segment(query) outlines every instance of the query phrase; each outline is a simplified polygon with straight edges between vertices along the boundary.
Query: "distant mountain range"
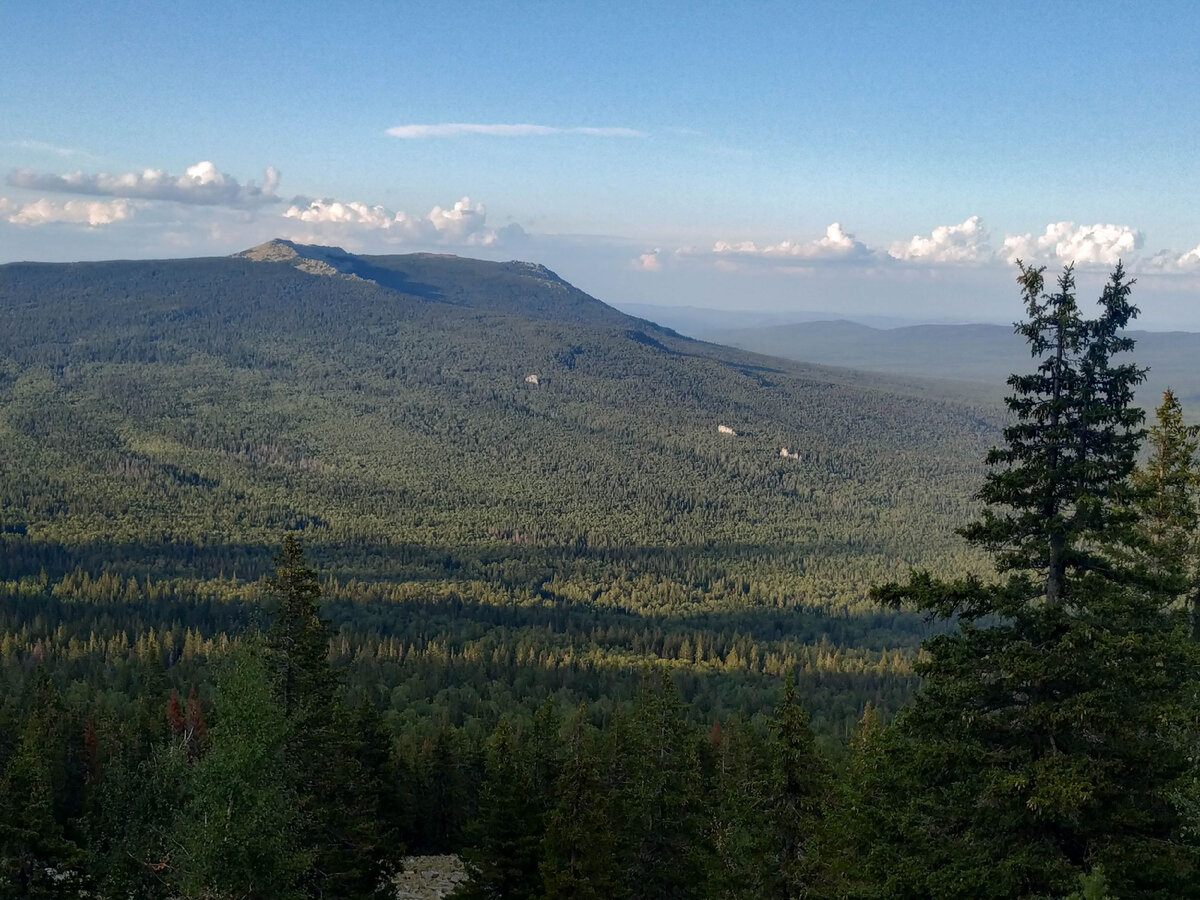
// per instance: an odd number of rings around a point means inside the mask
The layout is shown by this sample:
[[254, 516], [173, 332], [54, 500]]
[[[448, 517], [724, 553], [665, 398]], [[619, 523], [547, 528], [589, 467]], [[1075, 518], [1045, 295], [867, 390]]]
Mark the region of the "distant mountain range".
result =
[[[1010, 326], [981, 324], [925, 325], [880, 329], [842, 319], [725, 330], [707, 335], [729, 345], [776, 357], [894, 375], [973, 381], [994, 386], [998, 395], [1003, 392], [1006, 378], [1013, 372], [1029, 372], [1031, 363], [1027, 346]], [[1200, 419], [1200, 333], [1129, 331], [1137, 343], [1131, 359], [1150, 369], [1147, 381], [1138, 391], [1138, 401], [1149, 409], [1157, 406], [1163, 391], [1170, 386], [1189, 409], [1190, 418]]]
[[669, 306], [621, 302], [614, 305], [624, 312], [659, 324], [694, 338], [726, 344], [722, 336], [730, 331], [752, 328], [764, 328], [808, 322], [842, 319], [878, 328], [892, 328], [923, 323], [929, 321], [893, 316], [870, 315], [852, 316], [830, 311], [812, 311], [728, 310], [688, 306]]

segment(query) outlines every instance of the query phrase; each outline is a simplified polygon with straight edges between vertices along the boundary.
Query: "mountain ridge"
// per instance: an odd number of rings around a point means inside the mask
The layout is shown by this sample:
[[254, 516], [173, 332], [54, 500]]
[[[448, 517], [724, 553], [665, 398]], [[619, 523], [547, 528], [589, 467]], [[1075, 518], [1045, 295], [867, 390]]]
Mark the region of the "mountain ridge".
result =
[[[821, 365], [838, 365], [883, 375], [960, 380], [990, 385], [996, 397], [1003, 393], [1008, 375], [1027, 370], [1031, 364], [1027, 345], [1011, 326], [995, 324], [924, 324], [882, 329], [842, 319], [758, 328], [723, 331], [720, 336], [725, 343], [753, 352]], [[1143, 331], [1130, 329], [1125, 334], [1136, 341], [1134, 351], [1126, 358], [1149, 368], [1148, 379], [1137, 391], [1138, 402], [1149, 410], [1157, 406], [1164, 390], [1171, 388], [1189, 409], [1184, 409], [1193, 418], [1200, 418], [1200, 375], [1193, 361], [1200, 356], [1200, 334], [1180, 331]]]
[[[869, 584], [919, 564], [944, 572], [971, 566], [953, 532], [970, 515], [982, 455], [998, 433], [998, 410], [938, 392], [926, 383], [793, 363], [693, 340], [615, 310], [533, 265], [426, 256], [360, 257], [334, 249], [296, 253], [333, 261], [340, 277], [316, 277], [275, 244], [262, 262], [236, 257], [0, 267], [0, 435], [9, 451], [0, 466], [0, 501], [6, 520], [0, 577], [107, 568], [132, 576], [262, 571], [283, 529], [299, 528], [307, 535], [315, 556], [335, 574], [374, 579], [503, 582], [562, 601], [625, 584], [668, 608], [771, 604], [861, 607]], [[621, 589], [614, 604], [643, 604]]]

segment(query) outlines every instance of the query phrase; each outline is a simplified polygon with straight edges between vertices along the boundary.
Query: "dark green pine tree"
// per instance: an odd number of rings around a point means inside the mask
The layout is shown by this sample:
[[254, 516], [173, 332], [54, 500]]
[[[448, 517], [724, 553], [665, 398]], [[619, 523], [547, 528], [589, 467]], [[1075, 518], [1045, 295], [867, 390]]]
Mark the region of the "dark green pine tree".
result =
[[610, 801], [597, 732], [588, 722], [585, 709], [582, 705], [570, 721], [562, 767], [556, 786], [557, 799], [548, 818], [540, 866], [545, 900], [606, 900], [614, 895], [617, 874], [614, 856], [615, 840]]
[[319, 614], [320, 587], [315, 570], [308, 566], [297, 536], [288, 533], [276, 561], [276, 574], [268, 580], [267, 595], [277, 606], [268, 638], [276, 695], [289, 727], [282, 762], [293, 778], [299, 810], [298, 849], [313, 861], [301, 883], [311, 897], [351, 899], [389, 894], [387, 878], [395, 869], [398, 847], [385, 845], [386, 829], [376, 828], [381, 796], [376, 778], [364, 768], [363, 734], [356, 733], [354, 719], [341, 697], [339, 680], [328, 659], [329, 628]]
[[734, 718], [723, 724], [715, 723], [710, 732], [707, 774], [710, 809], [705, 828], [713, 851], [706, 880], [708, 897], [723, 900], [758, 900], [768, 895], [767, 885], [776, 881], [778, 870], [766, 862], [772, 855], [773, 828], [766, 818], [770, 789], [769, 754], [760, 735]]
[[85, 857], [67, 832], [69, 799], [66, 721], [61, 699], [44, 668], [40, 666], [30, 679], [24, 720], [15, 749], [0, 778], [0, 899], [66, 898], [84, 895], [87, 886], [82, 869]]
[[361, 696], [350, 711], [350, 734], [353, 739], [351, 748], [358, 762], [357, 804], [362, 812], [358, 820], [359, 840], [368, 842], [378, 854], [378, 866], [385, 882], [391, 882], [399, 870], [401, 857], [404, 849], [403, 836], [405, 817], [400, 801], [399, 773], [394, 754], [393, 737], [377, 707], [365, 696]]
[[399, 811], [404, 823], [402, 838], [404, 845], [415, 854], [440, 854], [456, 852], [467, 840], [466, 832], [475, 815], [482, 769], [479, 747], [460, 729], [445, 725], [431, 738], [427, 738], [397, 760], [398, 795], [405, 808]]
[[1191, 610], [1193, 639], [1200, 639], [1200, 595], [1197, 568], [1197, 532], [1200, 527], [1200, 506], [1197, 495], [1200, 484], [1200, 470], [1197, 466], [1196, 454], [1200, 444], [1200, 427], [1185, 425], [1181, 405], [1172, 391], [1167, 390], [1156, 413], [1156, 423], [1148, 430], [1149, 459], [1134, 472], [1133, 482], [1139, 490], [1138, 499], [1142, 519], [1141, 532], [1144, 542], [1141, 548], [1149, 575], [1160, 582], [1160, 588], [1167, 603], [1183, 599]]
[[553, 697], [548, 696], [535, 712], [531, 723], [520, 735], [520, 753], [528, 774], [530, 795], [537, 812], [539, 830], [544, 832], [546, 823], [557, 799], [557, 786], [563, 762], [562, 721]]
[[610, 731], [617, 744], [620, 783], [616, 792], [616, 819], [619, 823], [617, 855], [621, 868], [621, 883], [617, 895], [642, 900], [670, 897], [680, 899], [704, 896], [704, 873], [709, 864], [705, 827], [708, 816], [700, 772], [698, 739], [686, 722], [684, 706], [666, 669], [657, 674], [646, 673], [630, 719]]
[[783, 695], [770, 722], [770, 737], [767, 746], [770, 763], [764, 809], [764, 825], [770, 834], [768, 865], [770, 876], [763, 896], [788, 900], [830, 896], [828, 869], [820, 854], [831, 787], [829, 767], [817, 748], [808, 713], [796, 697], [795, 675], [786, 678]]
[[1133, 345], [1121, 332], [1138, 311], [1129, 301], [1130, 284], [1119, 264], [1104, 289], [1097, 318], [1085, 319], [1076, 306], [1072, 269], [1064, 270], [1055, 293], [1045, 293], [1042, 269], [1022, 267], [1020, 279], [1029, 318], [1018, 326], [1038, 364], [1035, 373], [1011, 377], [1013, 423], [1005, 431], [1006, 444], [988, 455], [993, 469], [979, 495], [990, 505], [980, 520], [963, 531], [968, 540], [992, 552], [1002, 579], [991, 585], [971, 579], [946, 584], [919, 572], [906, 584], [879, 589], [878, 598], [958, 620], [956, 629], [925, 642], [923, 691], [884, 734], [886, 826], [865, 860], [879, 896], [964, 898], [1064, 896], [1079, 887], [1079, 875], [1101, 869], [1116, 896], [1175, 897], [1195, 895], [1195, 850], [1185, 838], [1176, 791], [1195, 745], [1191, 713], [1197, 685], [1196, 651], [1142, 567], [1128, 563], [1138, 539], [1139, 514], [1130, 480], [1142, 431], [1131, 397], [1144, 371], [1116, 359]]
[[1076, 301], [1073, 269], [1068, 266], [1060, 277], [1057, 292], [1046, 294], [1043, 268], [1021, 267], [1020, 279], [1028, 319], [1016, 326], [1039, 362], [1035, 372], [1008, 378], [1014, 392], [1006, 402], [1016, 421], [1004, 430], [1006, 444], [990, 451], [987, 461], [993, 468], [978, 496], [989, 505], [979, 520], [962, 531], [967, 540], [993, 553], [999, 572], [1037, 571], [1040, 593], [1051, 608], [1069, 601], [1068, 591], [1081, 584], [1085, 574], [1098, 574], [1111, 582], [1128, 578], [1131, 573], [1112, 563], [1113, 552], [1131, 543], [1140, 513], [1129, 501], [1129, 483], [1142, 437], [1142, 411], [1132, 405], [1134, 390], [1146, 373], [1132, 363], [1117, 364], [1113, 356], [1132, 350], [1134, 341], [1121, 333], [1138, 312], [1129, 300], [1131, 285], [1119, 263], [1100, 299], [1101, 313], [1096, 319], [1083, 319]]
[[870, 859], [877, 848], [901, 845], [904, 838], [897, 836], [898, 821], [892, 798], [899, 794], [893, 772], [888, 768], [882, 746], [885, 729], [879, 711], [869, 702], [850, 738], [848, 753], [834, 783], [835, 794], [826, 824], [827, 850], [826, 861], [836, 887], [835, 896], [846, 898], [879, 896], [871, 879], [870, 866], [864, 866], [864, 861]]
[[532, 900], [541, 894], [540, 849], [543, 836], [543, 824], [529, 769], [518, 745], [513, 724], [503, 716], [487, 742], [485, 776], [480, 798], [478, 815], [469, 830], [470, 846], [462, 854], [468, 877], [464, 885], [454, 895], [462, 900]]
[[319, 616], [320, 586], [316, 571], [307, 565], [298, 537], [290, 533], [285, 535], [281, 551], [277, 556], [275, 574], [267, 580], [267, 601], [275, 603], [276, 609], [268, 638], [274, 669], [277, 694], [282, 704], [284, 715], [293, 723], [296, 741], [312, 743], [332, 726], [337, 682], [328, 661], [329, 643], [328, 624]]

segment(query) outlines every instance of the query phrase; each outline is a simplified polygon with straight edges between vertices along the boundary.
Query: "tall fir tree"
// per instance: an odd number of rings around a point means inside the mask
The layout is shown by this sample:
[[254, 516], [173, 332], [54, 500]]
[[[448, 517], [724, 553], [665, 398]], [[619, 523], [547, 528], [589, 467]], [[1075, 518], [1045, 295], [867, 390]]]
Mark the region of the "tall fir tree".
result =
[[1184, 601], [1191, 611], [1193, 639], [1200, 639], [1200, 581], [1197, 570], [1197, 532], [1200, 527], [1200, 505], [1197, 494], [1200, 489], [1200, 469], [1195, 458], [1200, 444], [1200, 426], [1185, 425], [1181, 403], [1173, 392], [1167, 389], [1156, 412], [1156, 423], [1148, 430], [1149, 457], [1134, 473], [1133, 482], [1139, 490], [1137, 497], [1141, 514], [1142, 552], [1149, 576], [1157, 582], [1166, 602]]
[[588, 723], [586, 709], [581, 705], [570, 721], [565, 744], [562, 768], [556, 783], [556, 800], [548, 817], [540, 865], [544, 900], [606, 900], [614, 895], [617, 874], [614, 856], [615, 840], [608, 785], [605, 779], [598, 732]]
[[39, 666], [30, 681], [24, 719], [16, 747], [0, 778], [0, 898], [6, 900], [77, 897], [87, 893], [88, 881], [82, 868], [85, 858], [69, 832], [72, 795], [80, 794], [82, 785], [69, 784], [65, 713], [61, 699], [44, 666]]
[[277, 700], [289, 726], [282, 761], [292, 778], [299, 809], [298, 848], [312, 860], [301, 882], [310, 897], [356, 899], [390, 894], [389, 878], [398, 863], [398, 845], [385, 845], [386, 832], [375, 827], [381, 798], [377, 783], [365, 766], [364, 739], [373, 735], [354, 732], [354, 719], [341, 696], [339, 680], [329, 661], [329, 628], [318, 612], [321, 590], [316, 571], [308, 565], [297, 537], [288, 533], [276, 561], [276, 573], [267, 581], [267, 594], [277, 610], [267, 640]]
[[502, 717], [489, 739], [487, 747], [485, 777], [480, 798], [478, 815], [469, 830], [470, 844], [463, 854], [468, 880], [454, 895], [462, 900], [533, 900], [541, 894], [540, 851], [544, 825], [538, 799], [533, 788], [532, 774], [520, 749], [513, 724], [507, 717]]
[[783, 695], [774, 712], [767, 747], [770, 764], [765, 801], [765, 825], [770, 834], [769, 861], [771, 874], [764, 897], [792, 900], [830, 896], [828, 865], [822, 858], [822, 842], [831, 789], [831, 778], [827, 762], [818, 751], [807, 711], [796, 697], [796, 680], [793, 672], [785, 681]]
[[666, 897], [683, 898], [701, 897], [709, 852], [704, 827], [708, 812], [701, 779], [698, 738], [686, 722], [684, 706], [667, 670], [645, 673], [631, 717], [610, 732], [619, 743], [617, 764], [621, 781], [616, 791], [616, 818], [619, 823], [617, 853], [621, 868], [621, 884], [618, 895], [638, 900]]
[[967, 898], [1064, 896], [1079, 886], [1079, 876], [1100, 866], [1117, 896], [1162, 897], [1194, 896], [1195, 849], [1185, 839], [1175, 795], [1194, 745], [1190, 713], [1196, 687], [1196, 653], [1140, 567], [1128, 562], [1138, 539], [1139, 514], [1130, 480], [1142, 431], [1131, 397], [1144, 372], [1115, 358], [1133, 347], [1123, 330], [1136, 314], [1124, 270], [1118, 264], [1104, 289], [1097, 318], [1085, 319], [1077, 308], [1072, 268], [1064, 270], [1055, 293], [1046, 294], [1042, 269], [1022, 266], [1020, 277], [1028, 318], [1016, 328], [1028, 340], [1037, 371], [1010, 378], [1012, 423], [1005, 431], [1005, 445], [989, 453], [991, 471], [979, 496], [989, 504], [981, 519], [963, 531], [968, 540], [992, 552], [1001, 580], [989, 585], [972, 578], [947, 584], [917, 572], [906, 585], [886, 585], [876, 596], [895, 605], [910, 605], [957, 621], [957, 627], [926, 642], [919, 670], [925, 680], [922, 691], [884, 735], [886, 813], [892, 822], [868, 858], [880, 896]]
[[707, 895], [715, 900], [757, 900], [768, 895], [768, 885], [778, 880], [779, 868], [771, 859], [774, 829], [766, 817], [770, 791], [769, 754], [760, 735], [736, 719], [731, 718], [722, 725], [718, 720], [710, 730], [707, 772], [710, 811], [706, 819], [706, 832], [712, 851], [707, 878]]
[[842, 898], [872, 897], [881, 895], [872, 882], [872, 858], [881, 855], [892, 857], [892, 853], [880, 854], [881, 847], [890, 849], [903, 844], [904, 827], [900, 825], [892, 797], [898, 794], [884, 755], [882, 743], [885, 730], [879, 710], [869, 702], [850, 737], [847, 757], [839, 768], [834, 785], [835, 796], [826, 825], [829, 852], [826, 858], [837, 897]]

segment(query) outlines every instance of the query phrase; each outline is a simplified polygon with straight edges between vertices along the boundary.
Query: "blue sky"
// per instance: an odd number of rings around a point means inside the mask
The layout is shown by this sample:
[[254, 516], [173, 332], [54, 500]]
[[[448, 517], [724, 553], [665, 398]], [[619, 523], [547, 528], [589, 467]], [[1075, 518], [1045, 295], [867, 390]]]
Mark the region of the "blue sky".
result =
[[1087, 290], [1118, 257], [1137, 272], [1145, 325], [1200, 327], [1200, 95], [1199, 14], [1191, 3], [738, 3], [491, 3], [89, 4], [41, 2], [0, 4], [0, 84], [0, 261], [225, 254], [279, 235], [370, 252], [433, 251], [541, 261], [604, 300], [753, 309], [822, 309], [972, 320], [1014, 318], [1013, 256], [1057, 266], [1075, 259]]

